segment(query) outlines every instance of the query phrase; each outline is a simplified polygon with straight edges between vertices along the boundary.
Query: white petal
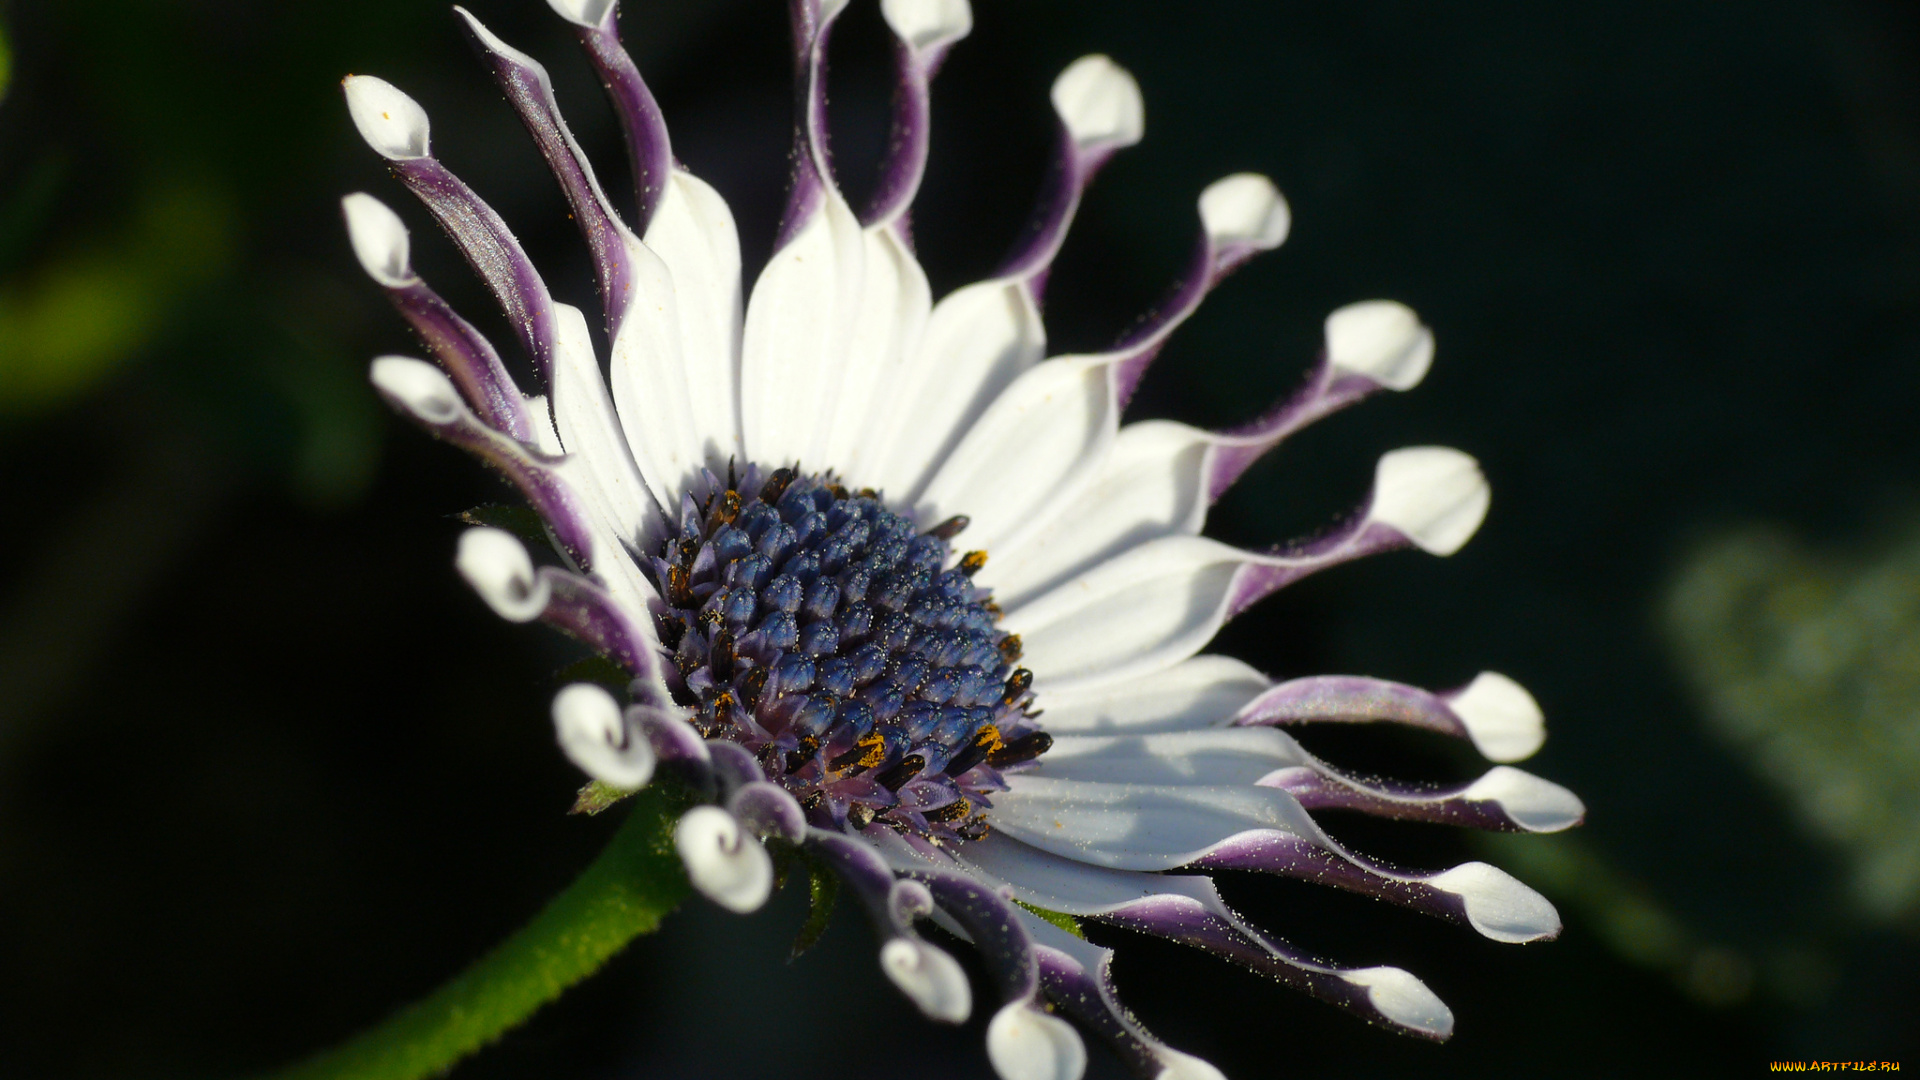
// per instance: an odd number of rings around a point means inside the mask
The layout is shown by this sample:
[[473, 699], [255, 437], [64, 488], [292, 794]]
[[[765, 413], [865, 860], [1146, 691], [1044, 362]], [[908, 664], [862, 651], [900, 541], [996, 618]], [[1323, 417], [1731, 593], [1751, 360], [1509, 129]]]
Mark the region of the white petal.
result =
[[365, 272], [379, 284], [390, 287], [402, 286], [416, 279], [410, 266], [410, 246], [408, 232], [398, 215], [372, 195], [354, 192], [341, 199], [353, 249]]
[[539, 617], [546, 608], [551, 588], [537, 573], [524, 546], [518, 538], [503, 530], [490, 527], [476, 527], [464, 531], [458, 543], [455, 567], [488, 605], [501, 617], [511, 622], [529, 622]]
[[1464, 545], [1483, 521], [1490, 501], [1490, 490], [1476, 460], [1460, 451], [1442, 447], [1414, 447], [1383, 454], [1377, 466], [1373, 500], [1368, 516], [1395, 529], [1421, 548], [1436, 555], [1450, 555]]
[[893, 32], [916, 50], [923, 50], [935, 45], [954, 41], [967, 35], [972, 27], [972, 14], [967, 0], [882, 0], [881, 9], [884, 17]]
[[573, 306], [553, 304], [555, 331], [552, 402], [556, 432], [568, 455], [563, 470], [592, 509], [604, 534], [596, 539], [605, 549], [593, 570], [607, 576], [624, 603], [635, 603], [609, 563], [633, 564], [623, 549], [643, 543], [663, 524], [654, 501], [635, 463], [611, 402], [583, 313]]
[[696, 889], [721, 906], [740, 914], [756, 911], [769, 897], [774, 877], [771, 859], [759, 841], [742, 829], [732, 815], [716, 806], [703, 805], [687, 810], [675, 827], [675, 846]]
[[1454, 1019], [1450, 1009], [1418, 979], [1404, 970], [1390, 967], [1377, 967], [1342, 973], [1342, 978], [1351, 983], [1367, 988], [1369, 1001], [1384, 1016], [1393, 1022], [1443, 1038], [1451, 1035]]
[[1291, 737], [1271, 727], [1242, 727], [1141, 735], [1107, 736], [1058, 736], [1031, 772], [1035, 776], [1114, 783], [1173, 785], [1184, 784], [1253, 784], [1278, 769], [1307, 766], [1311, 760]]
[[1101, 867], [1050, 854], [1004, 835], [997, 834], [966, 844], [959, 855], [976, 870], [1008, 886], [1017, 900], [1051, 911], [1088, 918], [1107, 915], [1150, 898], [1179, 898], [1200, 909], [1228, 914], [1210, 877], [1142, 873]]
[[1095, 865], [1128, 870], [1167, 870], [1192, 862], [1234, 835], [1255, 830], [1276, 830], [1309, 839], [1323, 835], [1294, 797], [1274, 789], [1250, 787], [1200, 787], [1112, 784], [1046, 779], [1029, 773], [1007, 777], [1013, 790], [995, 795], [990, 820], [993, 827], [1043, 850]]
[[825, 389], [821, 424], [817, 425], [806, 460], [842, 471], [842, 475], [857, 482], [874, 472], [869, 461], [884, 449], [877, 444], [885, 426], [875, 423], [875, 416], [896, 407], [894, 399], [903, 376], [905, 359], [918, 345], [931, 311], [931, 292], [925, 274], [896, 229], [887, 223], [863, 230], [863, 292], [844, 360]]
[[1040, 703], [1044, 709], [1042, 724], [1052, 734], [1134, 734], [1202, 728], [1224, 723], [1248, 703], [1272, 686], [1271, 680], [1236, 658], [1205, 654], [1131, 680], [1065, 693], [1049, 690], [1041, 683]]
[[1170, 1048], [1164, 1048], [1158, 1053], [1165, 1067], [1156, 1075], [1156, 1080], [1227, 1080], [1222, 1072], [1207, 1061]]
[[1466, 727], [1470, 738], [1485, 757], [1497, 763], [1522, 760], [1536, 752], [1545, 740], [1544, 716], [1535, 699], [1517, 682], [1496, 672], [1482, 672], [1463, 689], [1447, 697], [1448, 705]]
[[1470, 862], [1425, 879], [1430, 886], [1461, 897], [1467, 919], [1476, 930], [1492, 940], [1513, 943], [1533, 941], [1558, 935], [1562, 924], [1553, 905], [1537, 892], [1498, 868], [1479, 862]]
[[739, 374], [742, 321], [742, 289], [738, 235], [728, 205], [713, 188], [684, 170], [674, 169], [648, 227], [644, 242], [670, 270], [679, 321], [680, 355], [696, 452], [707, 467], [721, 468], [728, 459], [745, 459], [739, 431]]
[[381, 155], [391, 160], [405, 160], [423, 158], [429, 155], [429, 122], [424, 110], [410, 97], [386, 81], [373, 76], [348, 75], [342, 85], [353, 122], [365, 141]]
[[887, 449], [866, 462], [872, 471], [865, 482], [885, 492], [896, 505], [912, 505], [930, 476], [972, 424], [1014, 379], [1041, 359], [1046, 337], [1039, 313], [1023, 280], [989, 280], [959, 288], [933, 307], [917, 349], [903, 368], [901, 385], [895, 392], [891, 436], [882, 443]]
[[1089, 480], [1113, 439], [1119, 408], [1112, 385], [1111, 365], [1094, 357], [1062, 357], [1043, 362], [1020, 376], [982, 415], [935, 474], [915, 510], [921, 521], [937, 521], [962, 512], [972, 519], [965, 534], [966, 544], [991, 551], [1003, 542], [1017, 545], [1019, 534], [1048, 502], [1068, 498]]
[[1144, 115], [1143, 100], [1137, 83], [1131, 74], [1104, 55], [1095, 54], [1083, 57], [1071, 64], [1054, 82], [1051, 91], [1052, 104], [1074, 141], [1083, 146], [1099, 143], [1127, 146], [1138, 142], [1143, 133]]
[[1325, 339], [1329, 361], [1334, 367], [1362, 375], [1393, 390], [1406, 390], [1418, 384], [1430, 367], [1434, 352], [1434, 337], [1411, 309], [1394, 301], [1376, 300], [1350, 304], [1331, 313], [1325, 321]]
[[648, 741], [629, 728], [616, 701], [606, 690], [596, 684], [575, 683], [561, 689], [552, 703], [552, 713], [559, 743], [570, 760], [595, 779], [617, 788], [632, 790], [646, 786], [654, 772], [655, 756]]
[[1463, 791], [1460, 797], [1471, 800], [1484, 800], [1496, 802], [1514, 823], [1529, 831], [1550, 832], [1562, 830], [1579, 823], [1584, 817], [1586, 809], [1582, 801], [1568, 789], [1523, 771], [1502, 765], [1493, 768]]
[[681, 324], [674, 281], [663, 259], [626, 233], [622, 238], [627, 249], [630, 296], [611, 347], [609, 376], [621, 432], [643, 477], [660, 505], [677, 505], [678, 493], [685, 491], [706, 464], [700, 437], [694, 431], [688, 371], [682, 360]]
[[994, 590], [995, 599], [1006, 608], [1015, 607], [1097, 564], [1148, 541], [1173, 534], [1197, 535], [1204, 521], [1208, 501], [1201, 479], [1209, 441], [1204, 431], [1165, 421], [1144, 421], [1121, 428], [1090, 480], [1021, 544], [992, 548], [992, 557], [975, 580]]
[[886, 942], [880, 953], [881, 968], [898, 988], [930, 1019], [951, 1024], [963, 1023], [971, 1013], [971, 990], [966, 974], [957, 962], [945, 951], [923, 941], [906, 937], [895, 937]]
[[1077, 1033], [1068, 1023], [1021, 1002], [1013, 1002], [1000, 1009], [989, 1023], [987, 1031], [987, 1051], [989, 1059], [1001, 1080], [1077, 1080], [1084, 1072], [1086, 1061], [1085, 1049]]
[[447, 424], [467, 410], [450, 379], [434, 365], [417, 359], [398, 356], [381, 356], [370, 365], [370, 380], [378, 391], [422, 421], [431, 425]]
[[590, 28], [598, 27], [615, 4], [615, 0], [548, 0], [549, 6], [563, 18], [579, 26]]
[[1290, 229], [1290, 211], [1286, 202], [1270, 179], [1260, 174], [1242, 173], [1232, 175], [1210, 184], [1202, 193], [1199, 203], [1201, 218], [1207, 233], [1218, 243], [1238, 243], [1269, 249], [1283, 243]]

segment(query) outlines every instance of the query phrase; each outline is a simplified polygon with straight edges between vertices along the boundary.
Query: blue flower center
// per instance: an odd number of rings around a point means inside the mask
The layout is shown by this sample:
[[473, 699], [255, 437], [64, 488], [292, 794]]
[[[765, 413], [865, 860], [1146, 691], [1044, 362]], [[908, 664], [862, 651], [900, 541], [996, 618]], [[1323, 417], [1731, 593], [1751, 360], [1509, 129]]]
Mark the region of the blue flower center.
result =
[[1000, 772], [1043, 754], [1052, 740], [1033, 723], [1032, 673], [1019, 667], [1020, 639], [996, 628], [1000, 610], [971, 578], [987, 561], [977, 550], [955, 558], [949, 543], [967, 524], [958, 516], [922, 532], [911, 518], [888, 510], [873, 490], [850, 492], [828, 476], [801, 476], [785, 467], [764, 476], [751, 466], [743, 479], [708, 477], [703, 498], [684, 497], [679, 534], [667, 541], [651, 569], [667, 609], [658, 615], [662, 641], [681, 679], [676, 691], [704, 737], [737, 741], [753, 752], [767, 778], [793, 792], [816, 825], [859, 830], [879, 824], [941, 844], [983, 836], [990, 791], [1006, 790]]

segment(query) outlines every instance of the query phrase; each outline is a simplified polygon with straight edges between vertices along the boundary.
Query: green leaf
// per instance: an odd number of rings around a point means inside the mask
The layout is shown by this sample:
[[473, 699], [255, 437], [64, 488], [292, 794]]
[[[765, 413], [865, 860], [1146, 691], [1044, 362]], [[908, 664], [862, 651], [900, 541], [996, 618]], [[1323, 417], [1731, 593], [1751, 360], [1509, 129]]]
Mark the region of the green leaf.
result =
[[1086, 939], [1076, 917], [1038, 907], [1015, 899], [1014, 902], [1024, 909], [1078, 938]]
[[468, 524], [500, 528], [530, 543], [543, 544], [549, 542], [544, 524], [538, 514], [529, 507], [516, 505], [491, 503], [478, 506], [456, 515], [457, 519]]
[[839, 876], [817, 860], [807, 859], [809, 877], [810, 905], [808, 916], [794, 941], [789, 960], [796, 959], [815, 945], [826, 930], [841, 887]]

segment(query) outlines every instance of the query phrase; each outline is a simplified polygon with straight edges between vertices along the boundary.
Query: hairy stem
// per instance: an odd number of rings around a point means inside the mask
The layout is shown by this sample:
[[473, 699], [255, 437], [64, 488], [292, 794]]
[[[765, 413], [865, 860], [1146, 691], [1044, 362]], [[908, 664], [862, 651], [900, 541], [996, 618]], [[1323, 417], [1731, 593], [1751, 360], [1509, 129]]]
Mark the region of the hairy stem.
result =
[[672, 844], [672, 827], [689, 800], [678, 784], [658, 784], [636, 795], [628, 819], [594, 862], [528, 924], [438, 990], [341, 1045], [273, 1075], [272, 1080], [410, 1080], [437, 1075], [515, 1027], [576, 982], [595, 971], [635, 937], [653, 931], [690, 891]]

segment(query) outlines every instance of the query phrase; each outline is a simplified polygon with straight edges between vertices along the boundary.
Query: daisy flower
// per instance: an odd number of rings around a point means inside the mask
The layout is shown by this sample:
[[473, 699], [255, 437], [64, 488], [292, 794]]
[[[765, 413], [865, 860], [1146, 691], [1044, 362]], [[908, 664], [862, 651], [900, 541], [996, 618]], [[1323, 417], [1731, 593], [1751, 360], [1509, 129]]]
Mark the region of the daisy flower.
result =
[[1163, 343], [1230, 271], [1286, 238], [1289, 208], [1265, 176], [1229, 175], [1200, 193], [1194, 261], [1166, 299], [1109, 352], [1048, 356], [1040, 305], [1050, 267], [1087, 186], [1110, 156], [1142, 138], [1143, 106], [1135, 79], [1104, 55], [1073, 62], [1051, 87], [1059, 144], [1031, 223], [997, 274], [934, 301], [911, 244], [908, 215], [928, 157], [929, 81], [972, 20], [966, 0], [881, 0], [896, 51], [893, 130], [870, 206], [856, 211], [841, 194], [827, 155], [825, 49], [845, 0], [792, 0], [798, 103], [789, 201], [772, 257], [748, 290], [728, 204], [673, 157], [664, 118], [616, 35], [614, 0], [548, 0], [572, 26], [608, 92], [626, 138], [639, 213], [625, 221], [562, 119], [546, 69], [455, 8], [561, 186], [593, 258], [608, 356], [597, 355], [587, 314], [555, 299], [503, 220], [433, 155], [422, 106], [378, 77], [349, 76], [344, 91], [358, 131], [442, 226], [500, 304], [539, 381], [532, 395], [513, 382], [496, 348], [414, 273], [401, 219], [366, 193], [343, 200], [355, 254], [424, 342], [433, 362], [387, 355], [372, 362], [371, 382], [398, 411], [504, 474], [538, 514], [555, 560], [538, 566], [516, 534], [477, 526], [459, 540], [456, 568], [503, 619], [555, 625], [620, 666], [630, 683], [620, 696], [589, 682], [563, 687], [551, 710], [561, 748], [602, 790], [631, 791], [673, 768], [700, 794], [672, 837], [692, 884], [715, 903], [745, 913], [766, 901], [776, 877], [769, 846], [832, 868], [873, 918], [884, 972], [930, 1019], [957, 1024], [973, 1012], [974, 991], [954, 957], [921, 932], [928, 921], [977, 947], [995, 986], [986, 1053], [1007, 1080], [1078, 1077], [1086, 1060], [1076, 1020], [1146, 1076], [1200, 1078], [1220, 1073], [1152, 1037], [1116, 999], [1106, 951], [1076, 933], [1080, 919], [1121, 926], [1199, 947], [1398, 1031], [1444, 1040], [1453, 1016], [1419, 979], [1396, 967], [1344, 967], [1317, 959], [1229, 909], [1208, 873], [1235, 869], [1306, 879], [1400, 903], [1510, 943], [1553, 937], [1561, 924], [1548, 901], [1496, 868], [1474, 862], [1431, 873], [1398, 870], [1342, 846], [1313, 817], [1323, 807], [1504, 830], [1554, 831], [1585, 812], [1571, 792], [1503, 764], [1458, 787], [1401, 785], [1353, 776], [1307, 752], [1283, 728], [1304, 723], [1396, 722], [1459, 736], [1502, 764], [1528, 756], [1543, 740], [1540, 709], [1521, 686], [1490, 671], [1443, 693], [1349, 675], [1274, 681], [1238, 660], [1199, 652], [1227, 620], [1292, 581], [1359, 556], [1408, 547], [1449, 555], [1477, 530], [1490, 496], [1475, 460], [1451, 448], [1415, 447], [1385, 454], [1361, 509], [1326, 535], [1266, 551], [1244, 551], [1200, 535], [1210, 503], [1290, 432], [1379, 391], [1413, 388], [1430, 366], [1434, 336], [1404, 305], [1370, 300], [1333, 311], [1307, 385], [1245, 426], [1220, 433], [1158, 420], [1122, 425], [1124, 407]]

